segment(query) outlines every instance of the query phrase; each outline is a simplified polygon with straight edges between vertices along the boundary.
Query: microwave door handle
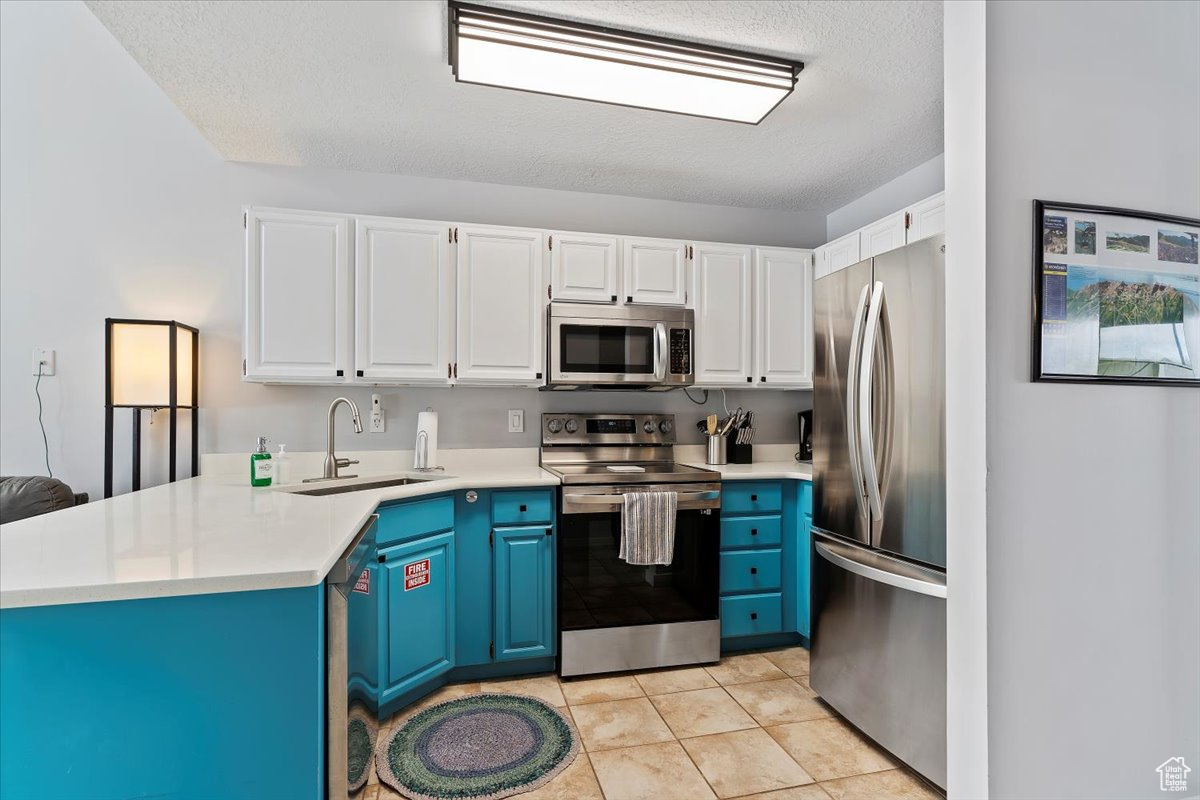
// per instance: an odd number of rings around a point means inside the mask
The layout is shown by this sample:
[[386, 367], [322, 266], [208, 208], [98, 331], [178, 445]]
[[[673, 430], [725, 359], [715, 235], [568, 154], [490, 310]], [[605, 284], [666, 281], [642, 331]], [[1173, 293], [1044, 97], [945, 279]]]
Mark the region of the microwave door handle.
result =
[[654, 381], [659, 382], [664, 380], [666, 376], [666, 358], [668, 354], [667, 339], [667, 335], [665, 325], [661, 322], [655, 324], [654, 333], [654, 348], [653, 352], [654, 368]]

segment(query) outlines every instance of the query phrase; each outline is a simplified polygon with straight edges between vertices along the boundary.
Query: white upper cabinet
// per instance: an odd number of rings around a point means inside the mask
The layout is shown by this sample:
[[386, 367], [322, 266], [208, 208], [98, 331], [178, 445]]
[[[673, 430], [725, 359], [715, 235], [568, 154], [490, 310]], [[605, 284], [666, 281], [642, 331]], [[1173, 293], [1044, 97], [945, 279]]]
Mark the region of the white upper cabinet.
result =
[[904, 246], [906, 242], [906, 221], [907, 217], [905, 212], [898, 212], [865, 227], [860, 230], [861, 241], [860, 246], [860, 260], [876, 256], [884, 252]]
[[626, 303], [683, 306], [687, 304], [687, 272], [686, 267], [688, 247], [684, 242], [675, 240], [640, 238], [622, 238], [622, 257], [624, 268], [624, 292]]
[[805, 250], [774, 248], [756, 248], [754, 252], [755, 264], [754, 346], [755, 360], [754, 381], [765, 388], [811, 388], [813, 359], [813, 312], [812, 308], [813, 252]]
[[693, 245], [694, 304], [695, 312], [695, 376], [697, 385], [722, 386], [742, 386], [752, 382], [752, 248], [746, 246], [705, 243]]
[[943, 191], [816, 249], [815, 279], [820, 278], [863, 260], [943, 232], [945, 228], [945, 200]]
[[484, 226], [460, 226], [456, 229], [457, 247], [457, 359], [454, 370], [458, 383], [542, 385], [545, 326], [544, 263], [545, 244], [542, 231]]
[[818, 277], [838, 271], [861, 261], [863, 257], [860, 248], [860, 232], [856, 231], [824, 245], [825, 261]]
[[451, 376], [454, 304], [453, 300], [452, 225], [439, 222], [385, 218], [355, 218], [355, 367], [357, 379], [377, 383], [449, 384]]
[[908, 210], [909, 218], [909, 228], [907, 234], [907, 242], [911, 243], [945, 231], [945, 194], [941, 192], [914, 205]]
[[551, 299], [558, 301], [616, 303], [618, 298], [618, 269], [619, 243], [616, 237], [597, 235], [554, 232], [547, 239], [551, 262]]
[[351, 330], [349, 244], [349, 220], [347, 216], [272, 209], [247, 209], [246, 216], [244, 355], [244, 379], [248, 381], [338, 384], [349, 379]]

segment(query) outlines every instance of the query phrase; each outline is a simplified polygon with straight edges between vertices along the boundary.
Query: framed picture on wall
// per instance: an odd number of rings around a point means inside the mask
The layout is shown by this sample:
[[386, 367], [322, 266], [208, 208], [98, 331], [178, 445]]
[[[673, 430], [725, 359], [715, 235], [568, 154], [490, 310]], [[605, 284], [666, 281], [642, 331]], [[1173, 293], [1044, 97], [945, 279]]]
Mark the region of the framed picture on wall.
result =
[[1118, 208], [1034, 200], [1032, 379], [1043, 381], [1200, 386], [1200, 220]]

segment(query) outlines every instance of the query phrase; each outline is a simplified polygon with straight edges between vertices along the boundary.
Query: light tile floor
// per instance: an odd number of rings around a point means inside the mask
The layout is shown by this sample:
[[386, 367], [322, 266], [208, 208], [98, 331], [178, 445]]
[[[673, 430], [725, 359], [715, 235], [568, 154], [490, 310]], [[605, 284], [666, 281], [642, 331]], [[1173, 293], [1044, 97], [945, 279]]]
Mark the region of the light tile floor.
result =
[[[715, 665], [561, 681], [554, 675], [445, 686], [382, 724], [380, 736], [413, 714], [437, 702], [479, 692], [510, 692], [534, 695], [564, 710], [577, 726], [584, 750], [570, 767], [545, 786], [518, 797], [522, 800], [793, 800], [939, 800], [940, 795], [838, 717], [808, 686], [809, 651], [797, 647], [728, 656]], [[402, 797], [380, 783], [373, 771], [367, 787], [355, 800], [395, 800]]]

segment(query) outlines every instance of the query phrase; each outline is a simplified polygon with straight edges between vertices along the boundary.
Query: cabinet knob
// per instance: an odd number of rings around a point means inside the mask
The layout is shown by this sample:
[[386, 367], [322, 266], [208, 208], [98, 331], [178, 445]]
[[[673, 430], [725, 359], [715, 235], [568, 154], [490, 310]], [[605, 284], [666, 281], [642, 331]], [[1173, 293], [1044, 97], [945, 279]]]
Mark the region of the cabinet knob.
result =
[[522, 503], [519, 507], [519, 512], [523, 513], [527, 512], [527, 505]]
[[468, 503], [475, 503], [478, 498], [478, 493], [474, 490], [468, 490], [465, 495], [465, 498]]
[[758, 531], [755, 527], [750, 530], [750, 535], [752, 536], [756, 536], [758, 535]]
[[756, 575], [757, 573], [757, 568], [755, 567], [751, 567], [750, 570], [750, 574], [752, 575]]
[[752, 502], [757, 502], [757, 495], [753, 493], [750, 497], [750, 498]]
[[750, 617], [751, 620], [757, 620], [758, 614], [757, 616], [757, 612], [751, 612]]

